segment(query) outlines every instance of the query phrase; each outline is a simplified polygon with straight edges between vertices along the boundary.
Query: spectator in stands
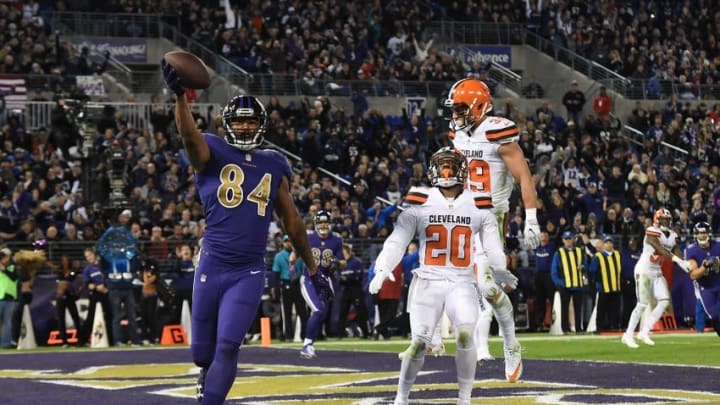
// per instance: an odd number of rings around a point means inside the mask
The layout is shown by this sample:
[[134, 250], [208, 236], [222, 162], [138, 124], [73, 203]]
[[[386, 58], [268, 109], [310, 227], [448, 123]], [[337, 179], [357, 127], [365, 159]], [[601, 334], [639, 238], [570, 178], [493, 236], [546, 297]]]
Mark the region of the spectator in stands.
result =
[[604, 123], [608, 122], [610, 113], [612, 109], [612, 102], [608, 94], [605, 86], [601, 86], [598, 93], [593, 100], [593, 109], [597, 117]]
[[524, 86], [521, 91], [522, 96], [526, 98], [535, 99], [544, 97], [545, 91], [541, 85], [535, 81], [531, 81], [531, 82]]
[[96, 63], [90, 60], [89, 49], [86, 45], [81, 48], [81, 53], [78, 59], [76, 70], [76, 74], [81, 75], [92, 75], [94, 74], [101, 75], [106, 71], [107, 67], [111, 54], [109, 50], [104, 51], [104, 60], [100, 63]]
[[160, 226], [154, 225], [151, 230], [149, 247], [148, 245], [146, 254], [147, 253], [148, 257], [158, 261], [163, 261], [168, 259], [169, 251], [169, 247], [168, 243], [166, 239], [163, 235], [162, 229]]
[[568, 123], [572, 121], [578, 126], [581, 122], [581, 118], [583, 109], [586, 102], [584, 93], [579, 89], [577, 80], [573, 80], [571, 83], [571, 88], [564, 95], [562, 101], [563, 105], [566, 107], [567, 113], [567, 119]]
[[66, 109], [66, 98], [61, 95], [55, 96], [56, 105], [52, 112], [51, 121], [50, 141], [54, 147], [62, 151], [64, 157], [69, 157], [69, 148], [75, 144], [76, 130], [69, 117], [70, 112]]

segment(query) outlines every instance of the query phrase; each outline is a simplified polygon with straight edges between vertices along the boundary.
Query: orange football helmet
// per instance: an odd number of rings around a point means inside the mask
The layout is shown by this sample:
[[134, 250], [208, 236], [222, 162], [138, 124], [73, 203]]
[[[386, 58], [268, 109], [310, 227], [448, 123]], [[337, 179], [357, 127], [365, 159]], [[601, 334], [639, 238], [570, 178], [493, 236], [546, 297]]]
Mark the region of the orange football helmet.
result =
[[489, 89], [486, 84], [479, 80], [475, 79], [462, 79], [454, 84], [451, 88], [449, 92], [448, 98], [445, 102], [445, 107], [451, 109], [450, 129], [454, 131], [461, 130], [465, 130], [481, 122], [489, 111], [492, 110], [492, 98]]
[[464, 184], [468, 174], [468, 167], [467, 160], [464, 154], [458, 150], [452, 147], [446, 146], [434, 153], [430, 159], [427, 174], [429, 181], [433, 187], [446, 188]]
[[660, 228], [664, 230], [668, 229], [670, 225], [670, 221], [672, 220], [672, 215], [669, 210], [664, 208], [659, 208], [655, 213], [653, 218], [653, 222], [656, 226], [660, 226]]

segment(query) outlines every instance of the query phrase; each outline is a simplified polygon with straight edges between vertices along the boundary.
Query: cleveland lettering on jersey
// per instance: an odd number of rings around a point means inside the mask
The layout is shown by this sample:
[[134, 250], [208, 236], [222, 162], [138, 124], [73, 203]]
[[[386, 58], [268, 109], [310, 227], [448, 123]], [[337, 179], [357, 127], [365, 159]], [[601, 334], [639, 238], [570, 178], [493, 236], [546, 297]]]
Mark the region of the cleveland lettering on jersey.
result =
[[482, 150], [461, 149], [460, 149], [467, 159], [479, 159], [483, 158], [483, 150]]
[[467, 216], [445, 215], [430, 215], [428, 220], [430, 224], [439, 223], [457, 224], [470, 225], [471, 223], [471, 217]]

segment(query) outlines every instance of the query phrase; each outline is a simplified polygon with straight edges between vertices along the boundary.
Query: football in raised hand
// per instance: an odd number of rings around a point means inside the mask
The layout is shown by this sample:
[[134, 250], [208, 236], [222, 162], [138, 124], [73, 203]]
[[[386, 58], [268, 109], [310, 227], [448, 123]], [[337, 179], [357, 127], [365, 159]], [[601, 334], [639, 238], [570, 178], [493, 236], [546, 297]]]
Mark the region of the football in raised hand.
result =
[[183, 51], [173, 51], [164, 54], [164, 60], [174, 68], [180, 78], [180, 82], [184, 88], [199, 89], [205, 89], [209, 87], [210, 83], [210, 76], [206, 66], [201, 59], [189, 52]]

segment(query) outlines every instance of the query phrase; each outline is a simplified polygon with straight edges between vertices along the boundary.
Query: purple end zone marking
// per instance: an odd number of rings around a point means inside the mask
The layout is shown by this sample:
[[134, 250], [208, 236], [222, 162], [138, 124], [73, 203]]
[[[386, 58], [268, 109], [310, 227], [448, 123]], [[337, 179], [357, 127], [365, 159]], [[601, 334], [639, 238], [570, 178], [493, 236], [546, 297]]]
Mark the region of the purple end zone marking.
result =
[[[563, 401], [594, 404], [604, 404], [631, 403], [635, 404], [652, 403], [657, 403], [657, 398], [652, 398], [624, 395], [617, 395], [599, 394], [593, 395], [572, 394], [563, 396]], [[681, 400], [674, 400], [666, 398], [662, 401], [670, 403], [676, 402], [680, 404]]]
[[[556, 383], [583, 384], [608, 388], [634, 388], [639, 389], [658, 388], [720, 393], [720, 368], [679, 367], [655, 365], [616, 364], [589, 362], [524, 360], [523, 380], [547, 381]], [[136, 403], [149, 404], [185, 404], [196, 403], [195, 399], [185, 399], [148, 394], [148, 392], [173, 387], [161, 385], [119, 390], [105, 390], [72, 387], [26, 380], [0, 378], [0, 404], [22, 404], [46, 402], [51, 399], [53, 404], [103, 403], [103, 405]], [[116, 350], [98, 351], [75, 351], [48, 353], [16, 353], [0, 355], [1, 369], [17, 369], [40, 370], [58, 369], [64, 372], [73, 372], [90, 366], [119, 365], [154, 363], [191, 363], [189, 348], [171, 350], [151, 349], [120, 351]], [[318, 350], [318, 359], [312, 360], [301, 359], [297, 350], [255, 347], [243, 347], [240, 353], [239, 363], [288, 364], [331, 367], [372, 371], [399, 372], [400, 364], [395, 353], [354, 353]], [[445, 356], [439, 358], [427, 357], [423, 371], [438, 371], [433, 374], [418, 377], [417, 384], [428, 383], [455, 383], [454, 357]], [[496, 360], [479, 364], [476, 374], [477, 379], [501, 379], [504, 375], [503, 360]], [[457, 391], [413, 391], [411, 398], [453, 397]], [[486, 389], [482, 392], [486, 395], [509, 394], [520, 388], [513, 385], [509, 388]], [[389, 384], [396, 384], [398, 378], [392, 377]], [[586, 402], [595, 402], [591, 399], [582, 398]], [[536, 391], [542, 388], [532, 388]]]

